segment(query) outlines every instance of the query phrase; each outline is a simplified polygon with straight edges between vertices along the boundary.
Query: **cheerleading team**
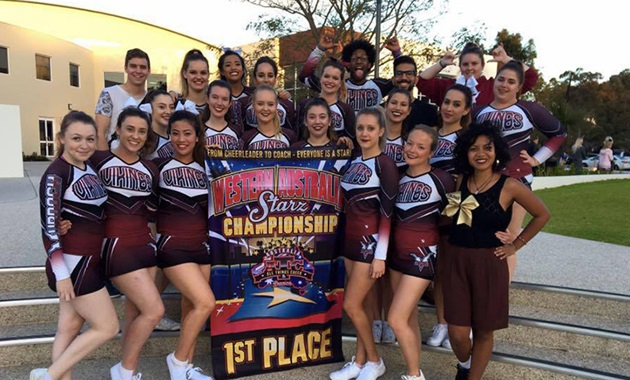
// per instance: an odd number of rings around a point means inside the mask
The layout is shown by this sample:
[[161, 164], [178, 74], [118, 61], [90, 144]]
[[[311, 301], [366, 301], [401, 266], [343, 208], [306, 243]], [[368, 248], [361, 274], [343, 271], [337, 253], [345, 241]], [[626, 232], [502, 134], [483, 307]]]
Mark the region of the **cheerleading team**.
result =
[[[98, 132], [94, 119], [81, 111], [72, 111], [63, 118], [56, 139], [58, 146], [56, 159], [52, 162], [42, 176], [39, 190], [42, 237], [47, 256], [46, 271], [49, 286], [59, 297], [59, 311], [57, 327], [52, 350], [52, 364], [47, 368], [34, 369], [30, 374], [30, 380], [71, 380], [73, 366], [97, 348], [114, 338], [119, 330], [118, 318], [111, 300], [104, 286], [101, 263], [101, 247], [105, 233], [104, 218], [108, 192], [89, 161], [97, 147]], [[60, 220], [68, 220], [73, 226], [61, 236], [59, 229]], [[81, 329], [87, 320], [89, 327], [80, 334]]]
[[[440, 108], [440, 126], [437, 131], [438, 137], [438, 144], [430, 161], [432, 166], [444, 170], [455, 178], [457, 177], [453, 162], [455, 148], [457, 140], [470, 124], [472, 104], [472, 91], [467, 87], [456, 83], [447, 91]], [[444, 266], [442, 263], [447, 254], [447, 243], [449, 236], [450, 220], [444, 216], [440, 222], [440, 242], [438, 248], [437, 271], [434, 277], [434, 295], [437, 323], [433, 328], [433, 333], [426, 341], [427, 345], [436, 347], [441, 346], [450, 350], [451, 346], [448, 336], [448, 327], [444, 315], [444, 305], [442, 287], [442, 270]]]
[[[517, 99], [525, 82], [525, 74], [524, 67], [519, 61], [509, 61], [500, 68], [494, 82], [494, 100], [487, 106], [477, 110], [473, 114], [474, 123], [488, 121], [499, 128], [508, 145], [511, 159], [504, 172], [511, 177], [517, 179], [530, 186], [533, 180], [532, 168], [541, 165], [555, 153], [562, 145], [566, 138], [566, 130], [559, 120], [555, 117], [545, 108], [537, 102], [526, 101]], [[512, 241], [520, 232], [525, 215], [525, 210], [517, 203], [513, 210], [512, 219], [508, 228], [502, 235], [503, 242]], [[548, 138], [543, 146], [531, 157], [527, 152], [527, 148], [534, 128]], [[516, 265], [516, 256], [511, 256], [508, 262], [510, 270], [510, 278], [513, 277]]]
[[356, 378], [360, 380], [373, 380], [383, 375], [386, 368], [376, 349], [372, 333], [372, 322], [364, 306], [364, 301], [377, 279], [384, 275], [391, 228], [391, 220], [398, 188], [398, 171], [394, 162], [383, 153], [386, 137], [386, 122], [384, 112], [379, 108], [372, 107], [361, 110], [357, 115], [356, 132], [361, 154], [353, 160], [341, 178], [341, 186], [343, 190], [346, 223], [345, 227], [344, 262], [346, 268], [347, 280], [344, 298], [344, 310], [352, 321], [357, 333], [356, 353], [352, 360], [339, 370], [330, 374], [330, 380], [346, 380]]
[[215, 305], [215, 298], [209, 285], [211, 259], [208, 244], [207, 216], [208, 186], [204, 165], [205, 155], [205, 139], [201, 122], [197, 116], [188, 111], [183, 110], [174, 112], [169, 121], [169, 132], [174, 151], [173, 157], [155, 160], [159, 173], [159, 196], [157, 226], [158, 239], [157, 244], [157, 257], [158, 265], [170, 281], [182, 294], [182, 317], [180, 333], [175, 351], [167, 356], [166, 360], [171, 380], [211, 379], [192, 363], [198, 334], [208, 319]]
[[155, 243], [149, 228], [149, 220], [156, 211], [158, 179], [157, 169], [152, 161], [142, 159], [146, 142], [151, 134], [149, 115], [135, 107], [126, 107], [119, 115], [115, 132], [119, 143], [112, 151], [97, 151], [90, 160], [95, 165], [97, 172], [109, 195], [106, 205], [105, 237], [102, 253], [104, 273], [125, 296], [124, 305], [124, 320], [122, 330], [122, 360], [110, 369], [111, 380], [141, 379], [141, 375], [137, 370], [140, 354], [143, 346], [164, 314], [164, 306], [159, 292], [154, 282], [157, 266]]
[[[457, 192], [451, 195], [444, 214], [452, 217], [451, 232], [445, 264], [443, 282], [445, 313], [452, 348], [459, 362], [456, 379], [481, 380], [492, 353], [494, 331], [508, 327], [509, 309], [509, 273], [506, 259], [512, 256], [536, 235], [551, 217], [543, 203], [524, 183], [501, 173], [510, 161], [509, 148], [500, 131], [489, 122], [470, 126], [457, 141], [454, 162], [456, 171], [462, 175]], [[512, 210], [515, 202], [521, 205], [532, 217], [525, 228], [512, 242], [504, 243], [496, 236], [496, 231], [504, 231], [508, 226], [512, 217]], [[472, 340], [470, 334], [472, 328]]]
[[258, 122], [258, 128], [249, 130], [243, 134], [240, 144], [242, 149], [253, 150], [280, 149], [288, 148], [298, 140], [293, 130], [280, 127], [280, 118], [277, 111], [278, 105], [278, 93], [273, 87], [263, 84], [255, 88], [252, 98], [252, 102], [255, 115]]
[[404, 144], [403, 154], [407, 167], [400, 180], [395, 205], [393, 223], [393, 241], [387, 261], [393, 294], [393, 298], [389, 309], [388, 322], [393, 329], [407, 366], [407, 374], [401, 375], [401, 380], [426, 380], [419, 366], [421, 339], [418, 317], [418, 302], [435, 276], [439, 242], [439, 227], [440, 214], [446, 203], [446, 194], [455, 190], [455, 181], [451, 175], [440, 169], [431, 167], [430, 160], [438, 145], [438, 139], [436, 131], [428, 126], [420, 125], [411, 130]]

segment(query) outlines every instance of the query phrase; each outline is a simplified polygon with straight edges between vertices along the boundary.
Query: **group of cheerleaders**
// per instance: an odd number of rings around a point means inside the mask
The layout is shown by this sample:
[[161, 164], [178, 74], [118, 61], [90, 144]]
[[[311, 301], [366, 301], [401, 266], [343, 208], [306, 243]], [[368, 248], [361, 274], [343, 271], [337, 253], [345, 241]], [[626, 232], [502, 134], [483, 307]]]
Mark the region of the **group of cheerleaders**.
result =
[[[182, 91], [179, 95], [158, 90], [149, 93], [140, 107], [126, 107], [118, 117], [115, 133], [119, 144], [110, 151], [96, 151], [97, 129], [91, 116], [76, 110], [64, 116], [58, 136], [58, 155], [41, 179], [40, 191], [43, 238], [48, 257], [46, 267], [50, 287], [60, 296], [60, 311], [50, 367], [32, 370], [30, 379], [70, 379], [73, 365], [119, 333], [119, 321], [102, 280], [107, 277], [125, 295], [121, 361], [110, 369], [111, 379], [141, 379], [138, 366], [141, 350], [165, 311], [155, 277], [159, 270], [182, 294], [181, 329], [176, 349], [166, 357], [171, 380], [211, 379], [193, 364], [196, 341], [216, 303], [209, 284], [211, 256], [207, 242], [207, 178], [204, 168], [205, 148], [244, 149], [304, 148], [343, 145], [357, 152], [341, 174], [346, 218], [344, 252], [347, 280], [343, 307], [357, 331], [356, 354], [343, 368], [330, 374], [330, 379], [378, 379], [386, 370], [376, 348], [371, 314], [366, 307], [377, 283], [387, 282], [392, 302], [386, 302], [386, 320], [393, 330], [408, 369], [401, 379], [426, 379], [420, 368], [421, 342], [417, 304], [427, 287], [434, 281], [439, 326], [447, 326], [449, 342], [458, 360], [456, 379], [480, 379], [493, 351], [493, 331], [508, 327], [508, 290], [516, 252], [535, 236], [550, 217], [545, 205], [529, 190], [532, 167], [544, 162], [564, 142], [564, 129], [556, 119], [538, 104], [517, 99], [523, 90], [531, 89], [532, 69], [510, 59], [502, 49], [492, 53], [503, 62], [494, 79], [481, 76], [484, 56], [477, 46], [467, 46], [458, 57], [462, 76], [456, 80], [435, 78], [440, 69], [455, 62], [451, 52], [417, 76], [416, 68], [394, 71], [398, 81], [416, 84], [439, 108], [439, 126], [406, 124], [414, 102], [408, 88], [394, 88], [390, 81], [366, 79], [374, 60], [374, 47], [364, 40], [344, 47], [343, 64], [331, 59], [324, 63], [320, 77], [307, 64], [300, 78], [320, 93], [318, 98], [302, 100], [296, 110], [286, 91], [275, 89], [278, 70], [273, 60], [262, 56], [253, 69], [255, 89], [245, 86], [245, 60], [234, 51], [227, 51], [219, 58], [220, 79], [209, 82], [208, 61], [198, 49], [187, 53], [181, 71]], [[350, 97], [365, 88], [387, 90], [385, 104], [352, 109], [362, 101]], [[532, 158], [524, 150], [534, 127], [548, 137], [547, 143]], [[330, 40], [324, 37], [309, 59], [322, 57]], [[521, 231], [525, 212], [533, 217]], [[413, 62], [409, 57], [399, 56], [397, 62]], [[175, 110], [178, 104], [188, 103], [187, 109]], [[80, 333], [85, 321], [90, 327]]]

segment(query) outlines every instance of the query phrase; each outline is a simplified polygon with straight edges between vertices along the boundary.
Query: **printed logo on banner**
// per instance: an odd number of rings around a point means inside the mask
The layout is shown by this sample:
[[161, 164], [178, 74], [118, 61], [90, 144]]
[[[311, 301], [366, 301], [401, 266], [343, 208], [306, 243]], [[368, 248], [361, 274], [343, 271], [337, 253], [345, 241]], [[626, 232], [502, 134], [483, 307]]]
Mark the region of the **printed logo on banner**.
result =
[[288, 241], [284, 241], [282, 246], [265, 249], [265, 255], [262, 262], [251, 269], [251, 275], [254, 283], [258, 288], [263, 289], [270, 286], [277, 287], [281, 286], [290, 287], [298, 290], [302, 296], [305, 292], [305, 287], [313, 281], [314, 273], [314, 267], [304, 256], [300, 247]]

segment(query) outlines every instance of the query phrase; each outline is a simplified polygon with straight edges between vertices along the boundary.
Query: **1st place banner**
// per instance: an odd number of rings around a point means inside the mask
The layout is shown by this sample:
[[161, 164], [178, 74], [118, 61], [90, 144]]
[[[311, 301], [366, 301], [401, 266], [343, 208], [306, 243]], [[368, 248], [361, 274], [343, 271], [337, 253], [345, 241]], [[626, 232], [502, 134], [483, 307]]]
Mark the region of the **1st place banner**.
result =
[[351, 150], [332, 147], [259, 151], [209, 149], [206, 168], [209, 179], [209, 230], [212, 265], [211, 283], [217, 302], [211, 317], [212, 357], [214, 375], [218, 379], [228, 379], [306, 366], [342, 361], [341, 330], [344, 278], [343, 262], [338, 248], [343, 246], [343, 220], [340, 215], [343, 199], [340, 186], [340, 172], [347, 165]]

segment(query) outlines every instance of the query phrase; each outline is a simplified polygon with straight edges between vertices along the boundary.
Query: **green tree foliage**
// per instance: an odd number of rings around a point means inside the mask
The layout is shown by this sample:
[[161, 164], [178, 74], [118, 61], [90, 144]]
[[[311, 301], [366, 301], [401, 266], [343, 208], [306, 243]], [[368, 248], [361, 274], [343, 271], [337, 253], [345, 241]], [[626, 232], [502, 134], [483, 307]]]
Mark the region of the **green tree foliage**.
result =
[[600, 73], [587, 72], [580, 68], [573, 70], [568, 70], [561, 74], [558, 79], [553, 78], [548, 82], [544, 82], [536, 91], [536, 99], [558, 118], [566, 126], [568, 133], [568, 139], [564, 149], [568, 151], [577, 137], [583, 136], [587, 147], [596, 152], [601, 147], [603, 140], [606, 136], [613, 136], [615, 143], [614, 148], [630, 150], [630, 69], [626, 69], [617, 75], [612, 76], [608, 81], [601, 82], [603, 78]]
[[536, 47], [532, 38], [523, 44], [523, 39], [520, 33], [510, 33], [506, 28], [498, 32], [495, 41], [495, 45], [502, 44], [508, 55], [515, 59], [525, 63], [530, 66], [534, 66], [534, 62], [537, 57]]

